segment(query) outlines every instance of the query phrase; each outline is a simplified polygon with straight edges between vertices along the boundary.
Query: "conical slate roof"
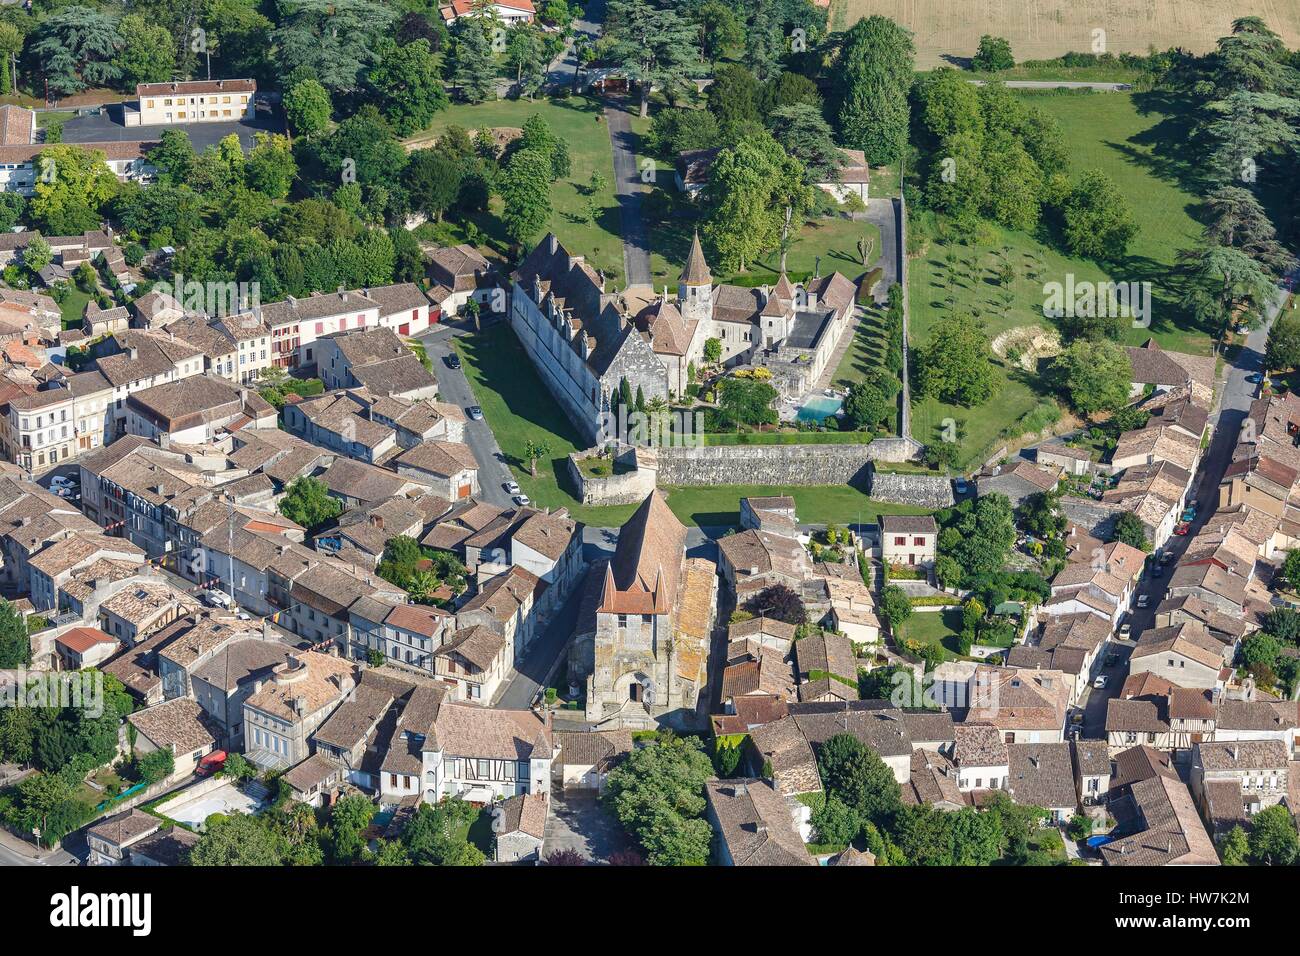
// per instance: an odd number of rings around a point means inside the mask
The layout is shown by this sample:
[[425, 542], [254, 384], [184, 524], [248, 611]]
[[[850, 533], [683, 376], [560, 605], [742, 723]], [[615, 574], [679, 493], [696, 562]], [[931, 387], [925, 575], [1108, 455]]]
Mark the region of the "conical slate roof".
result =
[[682, 283], [696, 286], [711, 285], [711, 274], [702, 249], [697, 231], [694, 236], [692, 246], [680, 277]]

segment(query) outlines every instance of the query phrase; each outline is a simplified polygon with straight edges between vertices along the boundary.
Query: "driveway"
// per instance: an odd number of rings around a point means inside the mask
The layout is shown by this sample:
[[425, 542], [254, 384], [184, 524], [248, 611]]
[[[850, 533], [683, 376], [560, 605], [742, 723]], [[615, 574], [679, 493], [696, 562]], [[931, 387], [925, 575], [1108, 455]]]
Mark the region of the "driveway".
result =
[[616, 819], [593, 792], [565, 792], [554, 786], [551, 792], [551, 804], [545, 826], [544, 853], [547, 856], [560, 850], [574, 850], [588, 860], [604, 861], [617, 852], [633, 848], [631, 841]]
[[[513, 478], [506, 464], [506, 459], [486, 420], [474, 421], [467, 418], [464, 433], [464, 441], [471, 449], [479, 466], [480, 493], [475, 498], [500, 507], [512, 507], [513, 503], [503, 487], [503, 483]], [[418, 339], [433, 362], [438, 383], [439, 400], [459, 406], [462, 410], [478, 403], [463, 369], [450, 369], [443, 360], [453, 351], [451, 340], [453, 335], [468, 335], [467, 331], [451, 325], [438, 324]]]
[[649, 246], [646, 227], [641, 207], [645, 191], [635, 153], [636, 135], [631, 131], [629, 114], [621, 105], [613, 104], [606, 106], [604, 111], [613, 153], [615, 180], [615, 193], [619, 204], [621, 229], [624, 248], [624, 267], [627, 285], [649, 285], [651, 281]]

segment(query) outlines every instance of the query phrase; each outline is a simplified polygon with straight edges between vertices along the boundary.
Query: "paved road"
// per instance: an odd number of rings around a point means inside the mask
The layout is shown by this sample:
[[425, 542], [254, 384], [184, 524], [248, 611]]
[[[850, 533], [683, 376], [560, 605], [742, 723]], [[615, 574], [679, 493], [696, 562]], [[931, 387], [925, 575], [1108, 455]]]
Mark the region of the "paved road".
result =
[[[1131, 84], [1124, 83], [1077, 81], [1050, 81], [1009, 80], [1003, 82], [1006, 87], [1024, 89], [1090, 89], [1108, 92], [1115, 92], [1128, 91], [1132, 89]], [[971, 79], [966, 82], [981, 86], [985, 84], [984, 80]]]
[[1120, 658], [1115, 665], [1108, 667], [1103, 664], [1097, 673], [1107, 677], [1107, 687], [1100, 689], [1089, 686], [1081, 696], [1077, 707], [1084, 711], [1083, 738], [1088, 739], [1105, 739], [1105, 719], [1108, 701], [1118, 696], [1128, 672], [1128, 660], [1135, 645], [1129, 641], [1121, 641], [1116, 637], [1105, 649], [1106, 655], [1115, 654]]
[[575, 587], [568, 601], [544, 626], [542, 635], [535, 639], [525, 655], [516, 665], [515, 671], [493, 702], [493, 706], [511, 709], [527, 709], [558, 658], [564, 651], [574, 634], [582, 597], [582, 586]]
[[616, 195], [620, 209], [621, 232], [623, 236], [625, 285], [649, 285], [651, 281], [649, 246], [646, 227], [641, 207], [645, 192], [635, 151], [636, 139], [630, 127], [630, 118], [627, 111], [616, 103], [606, 106], [604, 111], [613, 153]]
[[[480, 492], [476, 498], [500, 507], [512, 507], [510, 495], [503, 489], [503, 483], [513, 478], [506, 463], [506, 459], [486, 420], [476, 421], [466, 420], [464, 439], [471, 449], [479, 465]], [[433, 360], [439, 384], [439, 400], [459, 406], [462, 410], [478, 402], [463, 371], [449, 368], [443, 359], [452, 352], [451, 336], [470, 334], [461, 328], [439, 324], [419, 339], [429, 357]]]
[[68, 866], [79, 865], [88, 850], [85, 844], [84, 833], [71, 834], [66, 841], [66, 846], [53, 851], [42, 851], [39, 856], [31, 844], [3, 830], [0, 834], [0, 866]]
[[1132, 612], [1133, 637], [1154, 626], [1155, 610], [1163, 599], [1172, 570], [1185, 552], [1190, 541], [1213, 514], [1218, 498], [1218, 488], [1238, 441], [1242, 424], [1259, 388], [1247, 378], [1263, 371], [1263, 357], [1269, 329], [1286, 296], [1281, 292], [1277, 301], [1269, 310], [1269, 322], [1250, 333], [1235, 361], [1225, 366], [1225, 380], [1219, 409], [1214, 419], [1214, 431], [1210, 447], [1202, 458], [1198, 472], [1199, 479], [1189, 500], [1198, 500], [1198, 514], [1187, 536], [1172, 536], [1163, 548], [1174, 555], [1163, 576], [1155, 579], [1146, 574], [1140, 586], [1150, 596], [1147, 610], [1136, 609]]
[[563, 55], [548, 71], [547, 83], [553, 85], [572, 85], [579, 66], [576, 55], [576, 42], [594, 42], [601, 32], [600, 25], [604, 18], [605, 0], [592, 0], [580, 17], [575, 18], [571, 25], [572, 35]]

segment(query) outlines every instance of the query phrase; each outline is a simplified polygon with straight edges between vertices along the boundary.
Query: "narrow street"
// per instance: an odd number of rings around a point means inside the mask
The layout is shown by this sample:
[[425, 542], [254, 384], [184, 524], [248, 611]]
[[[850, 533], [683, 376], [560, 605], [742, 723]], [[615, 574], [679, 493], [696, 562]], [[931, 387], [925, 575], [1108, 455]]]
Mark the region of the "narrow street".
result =
[[1189, 500], [1197, 501], [1197, 515], [1187, 536], [1171, 536], [1163, 548], [1174, 555], [1161, 578], [1152, 578], [1148, 573], [1142, 580], [1141, 591], [1150, 595], [1147, 609], [1134, 608], [1131, 614], [1132, 638], [1136, 640], [1141, 632], [1154, 626], [1155, 612], [1164, 597], [1173, 569], [1186, 551], [1189, 543], [1215, 512], [1218, 500], [1218, 488], [1238, 441], [1243, 422], [1256, 395], [1258, 386], [1248, 380], [1250, 376], [1263, 372], [1263, 359], [1269, 328], [1281, 305], [1281, 300], [1271, 311], [1269, 322], [1250, 333], [1234, 362], [1225, 363], [1221, 399], [1218, 412], [1212, 419], [1214, 430], [1210, 446], [1202, 458]]
[[[479, 466], [480, 493], [476, 497], [480, 500], [501, 507], [512, 507], [512, 501], [502, 484], [512, 478], [505, 457], [486, 420], [472, 421], [466, 416], [464, 441], [471, 449]], [[419, 338], [434, 366], [434, 374], [438, 381], [439, 400], [457, 406], [463, 411], [477, 402], [463, 369], [451, 369], [446, 363], [445, 358], [453, 352], [452, 335], [469, 335], [467, 331], [451, 325], [437, 324]]]

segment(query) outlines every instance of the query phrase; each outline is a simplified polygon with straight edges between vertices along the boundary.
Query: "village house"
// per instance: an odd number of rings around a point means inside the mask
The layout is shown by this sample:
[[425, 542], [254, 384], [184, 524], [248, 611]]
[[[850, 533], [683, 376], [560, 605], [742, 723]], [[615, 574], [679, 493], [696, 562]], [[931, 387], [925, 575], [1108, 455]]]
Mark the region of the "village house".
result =
[[453, 501], [468, 497], [479, 492], [479, 465], [468, 445], [455, 442], [426, 442], [406, 450], [393, 459], [392, 464], [398, 474], [423, 482], [436, 494]]
[[497, 863], [539, 862], [544, 844], [545, 828], [550, 798], [545, 794], [528, 793], [509, 797], [494, 809], [495, 857]]
[[[265, 683], [273, 679], [276, 667], [287, 664], [294, 649], [282, 642], [262, 639], [245, 632], [229, 642], [223, 642], [215, 652], [205, 657], [203, 662], [192, 666], [187, 672], [191, 693], [215, 729], [219, 748], [240, 753], [245, 750], [243, 719], [245, 702]], [[160, 662], [168, 650], [164, 649], [159, 651]]]
[[981, 665], [976, 668], [975, 683], [983, 689], [968, 711], [967, 721], [989, 724], [998, 729], [1007, 743], [1057, 743], [1064, 739], [1065, 724], [1073, 682], [1059, 671], [1005, 667], [990, 667]]
[[623, 730], [608, 731], [554, 732], [555, 744], [558, 750], [556, 765], [563, 790], [592, 790], [602, 793], [608, 773], [632, 752], [633, 744], [630, 732]]
[[327, 389], [364, 388], [373, 396], [391, 396], [413, 400], [421, 399], [432, 400], [437, 396], [437, 381], [391, 327], [378, 326], [339, 331], [318, 336], [316, 340], [316, 362], [319, 375]]
[[1188, 622], [1168, 627], [1156, 628], [1143, 632], [1129, 660], [1130, 674], [1153, 673], [1181, 687], [1208, 688], [1221, 687], [1225, 680], [1223, 672], [1233, 656], [1235, 645], [1225, 645], [1207, 635], [1204, 625]]
[[1110, 802], [1110, 812], [1126, 825], [1129, 834], [1102, 845], [1100, 850], [1104, 864], [1115, 866], [1219, 865], [1218, 854], [1197, 813], [1194, 801], [1188, 789], [1176, 776], [1157, 775], [1128, 785], [1125, 792]]
[[90, 853], [87, 864], [93, 866], [114, 866], [127, 864], [129, 849], [159, 830], [162, 825], [160, 818], [136, 809], [131, 810], [105, 818], [87, 829], [86, 838]]
[[938, 527], [932, 515], [913, 516], [881, 514], [880, 519], [880, 546], [881, 558], [884, 563], [912, 568], [918, 567], [931, 568], [936, 556]]
[[243, 428], [270, 429], [277, 427], [276, 409], [254, 391], [232, 385], [224, 380], [202, 375], [137, 391], [127, 398], [126, 431], [155, 441], [197, 445], [215, 440], [224, 432]]
[[768, 781], [752, 778], [706, 781], [707, 816], [718, 837], [716, 848], [717, 863], [724, 866], [815, 866], [795, 825], [787, 799], [775, 790]]
[[1080, 804], [1087, 806], [1102, 803], [1111, 787], [1112, 765], [1110, 750], [1105, 740], [1077, 739], [1071, 742], [1077, 798]]
[[174, 771], [167, 779], [178, 781], [192, 774], [203, 757], [215, 750], [216, 738], [212, 726], [199, 706], [193, 699], [182, 697], [162, 702], [132, 713], [127, 719], [135, 730], [134, 754], [139, 758], [157, 750], [170, 751], [174, 760]]
[[343, 659], [316, 652], [304, 652], [293, 656], [284, 664], [273, 667], [271, 679], [243, 702], [243, 720], [246, 755], [253, 764], [263, 769], [284, 769], [297, 763], [309, 755], [308, 741], [312, 734], [355, 687], [355, 666]]
[[492, 266], [472, 245], [460, 244], [452, 247], [439, 247], [426, 253], [427, 272], [432, 284], [429, 295], [441, 319], [456, 317], [472, 297], [481, 306], [491, 303], [493, 288], [488, 286]]
[[96, 628], [86, 627], [73, 627], [59, 634], [55, 639], [55, 647], [59, 669], [67, 671], [77, 671], [87, 668], [96, 667], [116, 653], [119, 647], [118, 640]]
[[1212, 835], [1219, 838], [1234, 826], [1245, 823], [1261, 810], [1279, 804], [1288, 797], [1290, 763], [1288, 750], [1282, 741], [1266, 740], [1198, 743], [1193, 747], [1189, 783], [1190, 790]]

